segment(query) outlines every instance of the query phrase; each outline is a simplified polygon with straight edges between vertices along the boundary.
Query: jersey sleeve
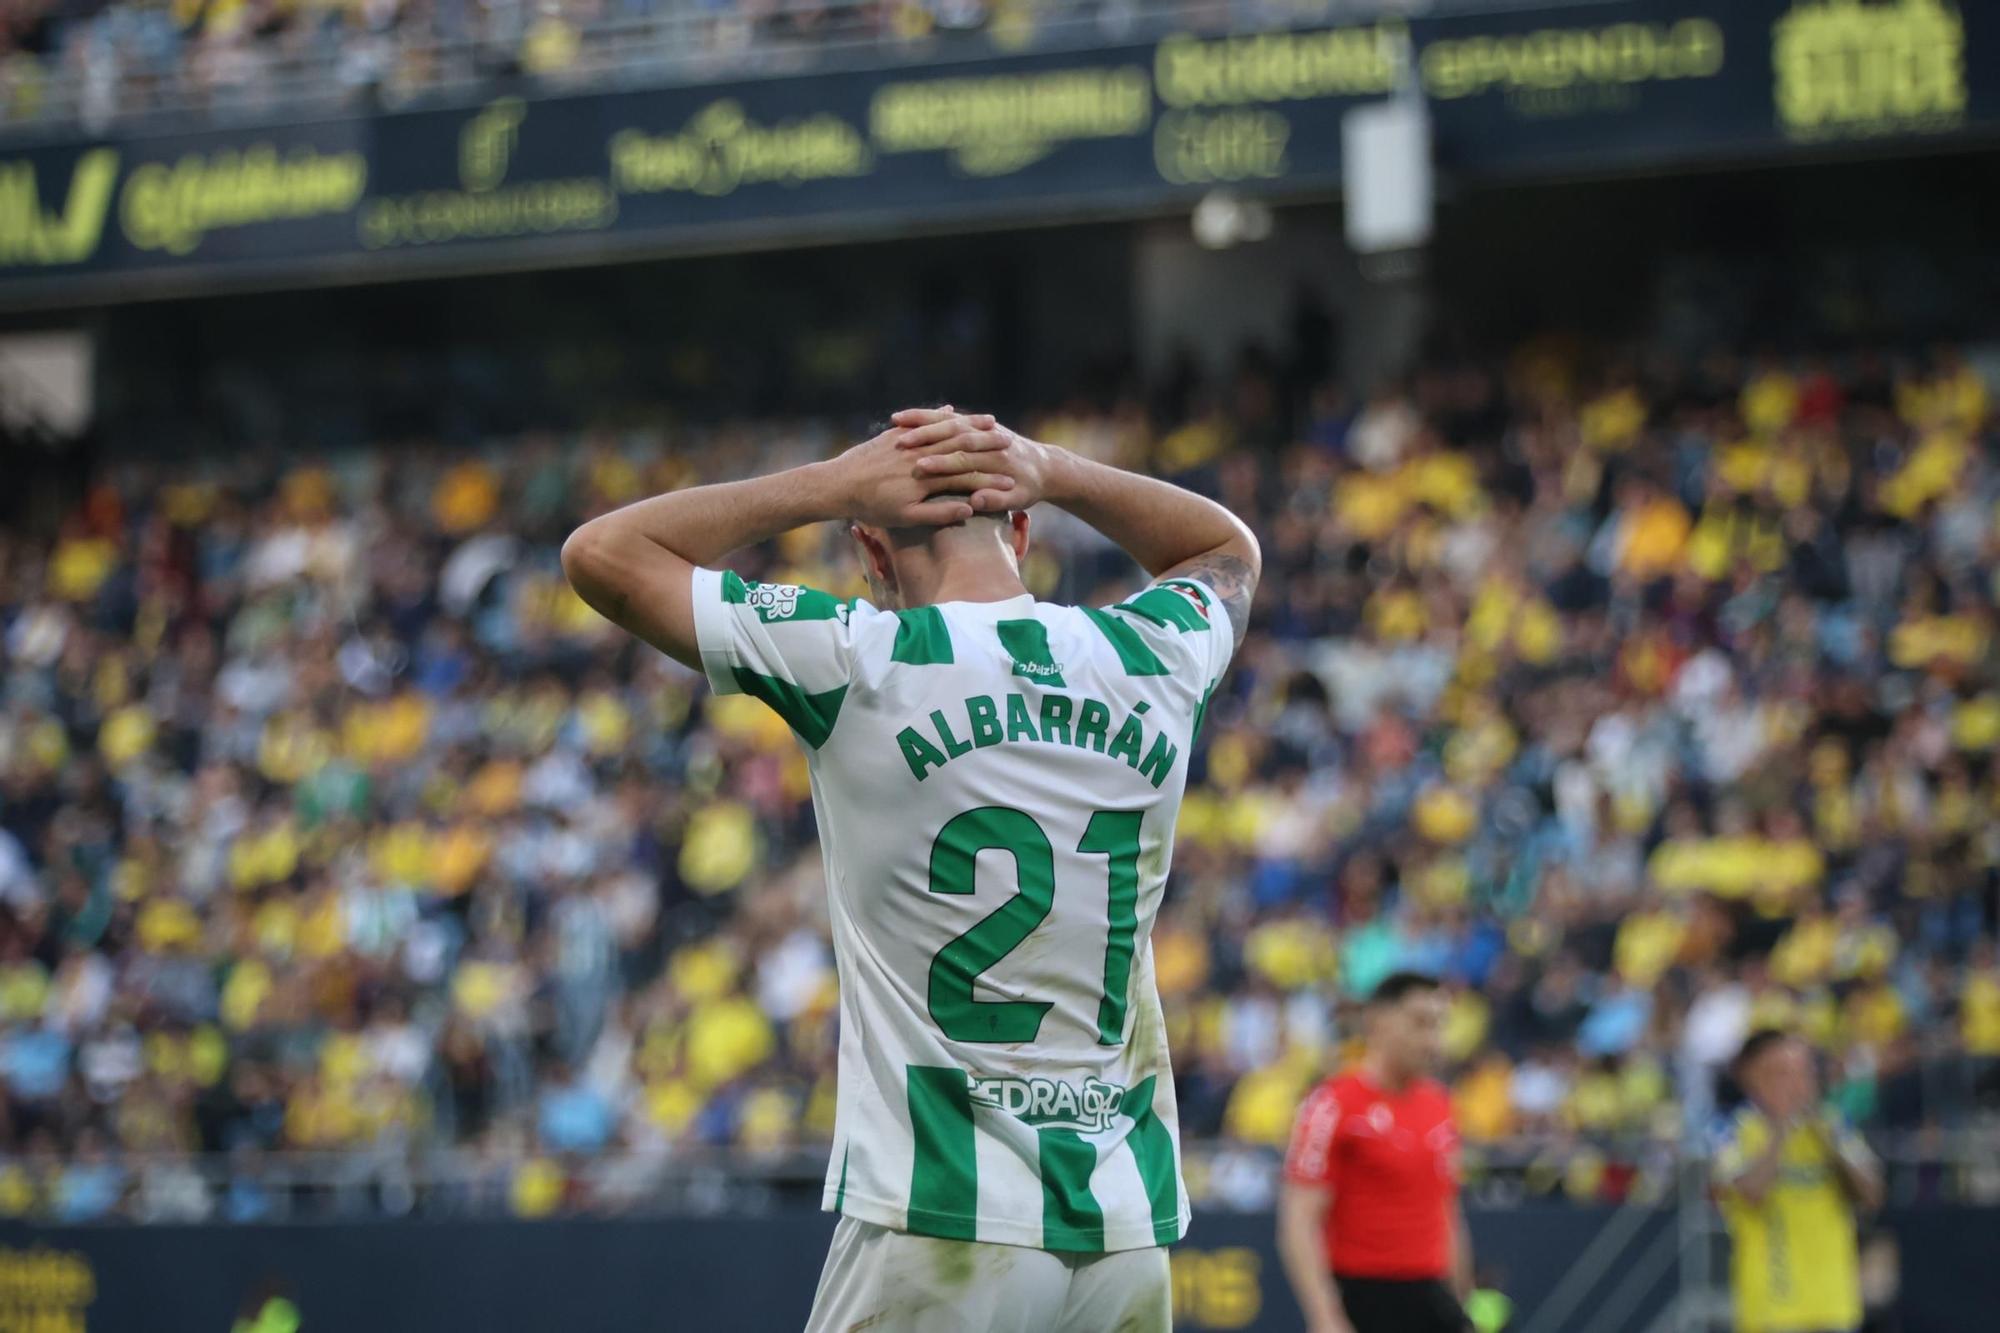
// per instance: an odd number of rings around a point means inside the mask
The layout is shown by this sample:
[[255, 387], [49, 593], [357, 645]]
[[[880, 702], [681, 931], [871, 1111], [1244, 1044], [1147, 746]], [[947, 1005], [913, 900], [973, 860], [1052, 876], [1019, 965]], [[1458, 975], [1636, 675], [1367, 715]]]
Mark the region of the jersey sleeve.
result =
[[1284, 1178], [1295, 1184], [1324, 1187], [1334, 1185], [1336, 1161], [1335, 1143], [1344, 1109], [1332, 1084], [1323, 1084], [1309, 1095], [1296, 1116], [1284, 1163]]
[[806, 586], [745, 581], [732, 571], [696, 568], [692, 583], [696, 636], [704, 673], [718, 694], [750, 693], [770, 706], [808, 746], [817, 749], [831, 735], [850, 681], [852, 645], [849, 621], [852, 604]]
[[1216, 591], [1202, 580], [1179, 576], [1158, 580], [1128, 600], [1106, 609], [1134, 625], [1155, 653], [1171, 662], [1176, 674], [1190, 670], [1201, 683], [1205, 695], [1221, 678], [1234, 654], [1236, 642], [1226, 608]]

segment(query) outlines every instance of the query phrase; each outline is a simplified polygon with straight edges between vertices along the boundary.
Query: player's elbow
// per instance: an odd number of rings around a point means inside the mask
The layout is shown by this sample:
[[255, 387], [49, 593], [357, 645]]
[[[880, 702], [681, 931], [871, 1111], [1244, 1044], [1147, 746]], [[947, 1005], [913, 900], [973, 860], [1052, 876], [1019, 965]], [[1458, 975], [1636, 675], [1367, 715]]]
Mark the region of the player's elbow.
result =
[[1261, 576], [1262, 556], [1260, 543], [1249, 525], [1234, 513], [1217, 505], [1228, 522], [1229, 536], [1206, 553], [1206, 558], [1219, 558], [1239, 562], [1242, 568], [1238, 573], [1247, 590], [1253, 590]]
[[560, 555], [565, 577], [578, 594], [589, 601], [593, 592], [610, 588], [619, 564], [613, 553], [617, 538], [601, 518], [586, 523], [573, 531], [563, 544]]
[[1235, 540], [1238, 547], [1237, 554], [1247, 567], [1250, 584], [1253, 588], [1261, 578], [1262, 564], [1261, 546], [1257, 537], [1248, 525], [1237, 519], [1237, 534]]

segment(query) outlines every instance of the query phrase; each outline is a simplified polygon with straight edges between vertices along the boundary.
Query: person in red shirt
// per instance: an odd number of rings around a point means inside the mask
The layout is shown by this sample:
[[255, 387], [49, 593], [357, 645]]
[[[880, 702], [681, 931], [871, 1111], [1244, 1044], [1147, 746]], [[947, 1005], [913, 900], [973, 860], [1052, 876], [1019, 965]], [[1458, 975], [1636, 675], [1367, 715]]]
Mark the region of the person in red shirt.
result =
[[1365, 1054], [1354, 1069], [1319, 1083], [1299, 1111], [1287, 1155], [1278, 1211], [1278, 1248], [1288, 1277], [1306, 1318], [1308, 1333], [1464, 1333], [1472, 1327], [1461, 1304], [1471, 1293], [1470, 1243], [1458, 1197], [1456, 1133], [1447, 1092], [1429, 1073], [1438, 1065], [1446, 1004], [1436, 979], [1403, 971], [1385, 979], [1370, 998], [1365, 1015]]

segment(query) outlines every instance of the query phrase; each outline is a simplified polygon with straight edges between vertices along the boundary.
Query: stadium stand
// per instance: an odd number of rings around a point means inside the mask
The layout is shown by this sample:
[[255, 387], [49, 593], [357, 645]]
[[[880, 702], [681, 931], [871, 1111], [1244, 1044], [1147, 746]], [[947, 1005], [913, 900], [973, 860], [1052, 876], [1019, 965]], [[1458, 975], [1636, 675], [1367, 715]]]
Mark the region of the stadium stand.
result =
[[[1206, 724], [1154, 950], [1176, 1058], [1194, 1188], [1218, 1199], [1257, 1193], [1231, 1165], [1281, 1142], [1301, 1092], [1349, 1034], [1348, 1005], [1395, 967], [1448, 979], [1453, 1097], [1474, 1153], [1536, 1155], [1541, 1188], [1619, 1199], [1714, 1108], [1722, 1065], [1752, 1026], [1795, 1025], [1830, 1052], [1840, 1108], [1881, 1134], [1967, 1125], [2000, 1107], [2000, 888], [2000, 466], [1986, 368], [1952, 350], [1608, 365], [1549, 342], [1499, 361], [1434, 366], [1363, 404], [1322, 389], [1301, 412], [1253, 369], [1218, 403], [1183, 386], [1147, 407], [1050, 412], [1020, 423], [1045, 440], [1194, 482], [1257, 520], [1268, 568], [1251, 635]], [[828, 423], [764, 422], [496, 441], [474, 452], [395, 447], [287, 462], [273, 451], [193, 463], [101, 462], [53, 539], [0, 533], [6, 688], [0, 723], [0, 1213], [82, 1220], [121, 1214], [258, 1220], [281, 1209], [265, 1168], [296, 1153], [364, 1149], [375, 1159], [453, 1148], [470, 1164], [467, 1201], [526, 1214], [633, 1207], [647, 1174], [592, 1170], [608, 1157], [661, 1163], [716, 1147], [771, 1158], [824, 1143], [832, 1120], [834, 986], [804, 766], [782, 722], [750, 698], [713, 699], [688, 671], [617, 641], [562, 583], [556, 548], [578, 519], [655, 490], [829, 452], [842, 438]], [[1106, 599], [1127, 584], [1123, 558], [1053, 514], [1027, 575], [1044, 596]], [[830, 528], [748, 556], [743, 573], [860, 593], [841, 535]]]
[[[339, 4], [292, 0], [31, 0], [9, 8], [0, 46], [0, 123], [74, 121], [97, 127], [121, 118], [172, 113], [242, 118], [491, 90], [498, 86], [555, 91], [581, 86], [609, 72], [625, 82], [791, 70], [844, 56], [865, 59], [935, 57], [942, 43], [985, 52], [1017, 50], [1052, 39], [1124, 37], [1145, 24], [1191, 15], [1212, 26], [1245, 17], [1268, 23], [1342, 12], [1336, 3], [1241, 17], [1233, 3], [1190, 6], [1171, 0], [1102, 4], [1089, 0], [654, 0], [563, 0], [486, 4], [400, 0]], [[1344, 8], [1349, 16], [1404, 7], [1389, 1]]]
[[0, 125], [107, 127], [114, 122], [166, 116], [229, 123], [298, 117], [301, 113], [457, 100], [496, 92], [558, 93], [613, 83], [623, 86], [797, 72], [846, 63], [898, 63], [1130, 40], [1177, 30], [1222, 31], [1490, 9], [1490, 0], [1304, 0], [1278, 5], [1245, 0], [532, 0], [472, 3], [461, 0], [171, 0], [22, 0], [0, 22]]

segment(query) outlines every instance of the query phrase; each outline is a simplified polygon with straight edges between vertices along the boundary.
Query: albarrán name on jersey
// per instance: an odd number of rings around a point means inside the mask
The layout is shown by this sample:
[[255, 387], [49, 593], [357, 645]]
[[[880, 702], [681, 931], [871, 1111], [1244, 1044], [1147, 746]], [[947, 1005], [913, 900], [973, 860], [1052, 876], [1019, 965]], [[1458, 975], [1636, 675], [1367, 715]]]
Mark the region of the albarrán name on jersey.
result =
[[903, 727], [895, 737], [909, 770], [921, 782], [934, 770], [976, 749], [1018, 743], [1071, 746], [1088, 749], [1125, 763], [1160, 788], [1178, 757], [1178, 747], [1160, 730], [1146, 726], [1147, 701], [1136, 703], [1113, 732], [1113, 709], [1101, 700], [1045, 691], [1031, 697], [1016, 692], [1003, 695], [1004, 703], [985, 693], [964, 699], [954, 720], [942, 709], [932, 710], [926, 720]]

